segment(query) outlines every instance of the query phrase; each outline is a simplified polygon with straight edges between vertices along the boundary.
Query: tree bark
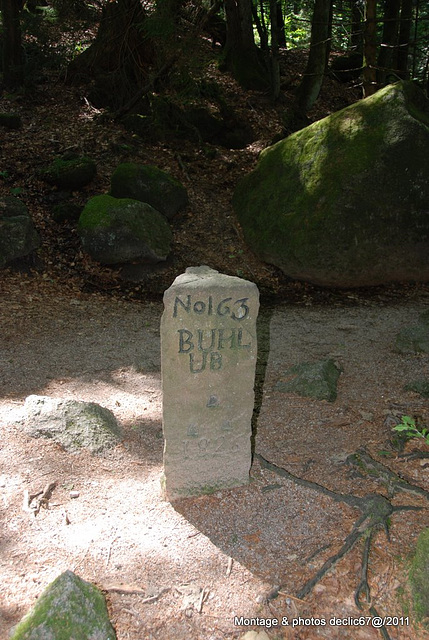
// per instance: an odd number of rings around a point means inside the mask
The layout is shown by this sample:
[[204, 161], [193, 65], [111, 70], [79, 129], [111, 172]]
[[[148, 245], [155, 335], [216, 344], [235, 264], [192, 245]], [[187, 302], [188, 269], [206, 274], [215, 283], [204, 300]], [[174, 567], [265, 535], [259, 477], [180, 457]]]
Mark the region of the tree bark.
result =
[[227, 24], [227, 36], [223, 59], [223, 67], [231, 71], [233, 75], [243, 88], [250, 89], [264, 90], [268, 88], [267, 71], [264, 64], [262, 52], [258, 48], [254, 41], [252, 15], [252, 0], [225, 0], [225, 9]]
[[363, 80], [363, 87], [364, 97], [370, 96], [376, 92], [378, 88], [377, 84], [376, 63], [377, 56], [376, 27], [376, 0], [366, 0], [365, 13], [364, 36], [364, 57]]
[[401, 4], [400, 21], [399, 33], [398, 52], [398, 61], [397, 65], [398, 75], [403, 79], [408, 79], [408, 55], [409, 51], [411, 30], [413, 6], [412, 0], [402, 0]]
[[389, 72], [394, 70], [394, 64], [396, 64], [399, 26], [399, 20], [400, 0], [385, 0], [384, 13], [383, 21], [384, 20], [382, 40], [379, 52], [377, 66], [378, 66], [377, 77], [378, 84], [382, 86], [385, 82]]
[[363, 27], [362, 23], [363, 15], [360, 4], [359, 0], [351, 0], [351, 8], [352, 20], [350, 42], [351, 47], [354, 51], [363, 52]]
[[331, 0], [315, 0], [314, 10], [312, 22], [310, 52], [304, 76], [297, 92], [297, 108], [303, 116], [315, 103], [319, 95], [325, 72], [330, 46], [330, 28]]
[[2, 13], [3, 23], [3, 54], [2, 58], [3, 80], [5, 87], [9, 89], [13, 89], [22, 85], [24, 80], [20, 19], [19, 3], [15, 0], [0, 0], [0, 8]]
[[280, 94], [280, 78], [279, 55], [279, 47], [278, 36], [279, 32], [278, 17], [278, 4], [277, 0], [270, 0], [270, 10], [271, 32], [271, 54], [270, 58], [271, 66], [271, 87], [272, 97], [274, 101], [277, 100]]

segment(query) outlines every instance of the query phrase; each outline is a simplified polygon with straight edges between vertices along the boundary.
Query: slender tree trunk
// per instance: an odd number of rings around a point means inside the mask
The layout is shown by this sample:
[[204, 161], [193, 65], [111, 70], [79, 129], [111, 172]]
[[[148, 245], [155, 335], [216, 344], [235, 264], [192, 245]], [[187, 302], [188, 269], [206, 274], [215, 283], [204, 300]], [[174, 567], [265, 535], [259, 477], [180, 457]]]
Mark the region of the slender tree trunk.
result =
[[263, 20], [260, 19], [257, 8], [256, 4], [252, 1], [252, 12], [253, 20], [255, 24], [259, 37], [260, 41], [260, 46], [262, 51], [267, 52], [268, 50], [268, 36], [266, 27], [265, 22], [263, 16], [263, 5], [261, 2], [261, 13]]
[[395, 69], [393, 65], [396, 60], [399, 26], [399, 20], [400, 0], [385, 0], [384, 11], [384, 20], [382, 40], [378, 56], [377, 67], [378, 65], [377, 78], [378, 84], [382, 86], [385, 82], [389, 72]]
[[312, 20], [311, 41], [309, 56], [304, 76], [297, 92], [297, 108], [303, 116], [315, 103], [319, 95], [325, 73], [330, 42], [329, 36], [330, 30], [331, 0], [315, 0], [314, 11]]
[[271, 32], [271, 88], [273, 100], [277, 100], [280, 93], [280, 78], [279, 55], [278, 30], [278, 20], [277, 7], [278, 5], [277, 0], [270, 0], [270, 10]]
[[377, 84], [376, 63], [377, 56], [376, 25], [376, 0], [366, 0], [365, 13], [364, 36], [364, 57], [363, 80], [363, 86], [364, 98], [373, 94], [378, 90]]
[[278, 47], [286, 47], [286, 42], [285, 29], [284, 18], [282, 8], [282, 4], [280, 0], [277, 0], [276, 4], [277, 18]]
[[401, 6], [400, 19], [397, 66], [398, 74], [402, 79], [407, 79], [408, 75], [408, 59], [410, 40], [412, 20], [413, 4], [412, 0], [402, 0]]
[[363, 15], [361, 7], [359, 0], [351, 0], [351, 8], [352, 20], [351, 31], [350, 44], [352, 49], [362, 54], [363, 50]]
[[23, 84], [23, 63], [20, 20], [19, 2], [16, 0], [0, 0], [0, 8], [2, 13], [3, 25], [3, 54], [2, 58], [3, 80], [5, 87], [9, 89], [15, 88]]

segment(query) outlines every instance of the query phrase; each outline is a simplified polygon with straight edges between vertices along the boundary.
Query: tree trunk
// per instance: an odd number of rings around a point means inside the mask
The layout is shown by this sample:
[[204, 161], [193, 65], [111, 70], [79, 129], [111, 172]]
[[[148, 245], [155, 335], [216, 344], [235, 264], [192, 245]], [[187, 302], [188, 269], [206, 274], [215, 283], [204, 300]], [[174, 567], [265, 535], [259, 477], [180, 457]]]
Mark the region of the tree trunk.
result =
[[227, 24], [227, 36], [223, 59], [223, 67], [230, 71], [243, 88], [249, 89], [264, 90], [268, 88], [267, 71], [264, 64], [262, 52], [258, 48], [254, 41], [252, 15], [252, 0], [225, 0], [225, 9]]
[[303, 116], [313, 106], [317, 99], [321, 88], [325, 72], [330, 46], [329, 34], [330, 30], [331, 0], [315, 0], [314, 10], [312, 22], [310, 52], [304, 76], [297, 92], [297, 108]]
[[153, 59], [153, 48], [150, 38], [145, 37], [143, 28], [146, 17], [139, 0], [114, 0], [104, 6], [99, 28], [94, 43], [69, 64], [68, 75], [69, 79], [81, 76], [84, 79], [94, 77], [101, 74], [120, 73], [131, 82], [138, 83], [147, 73], [147, 64]]
[[388, 75], [394, 68], [394, 60], [396, 65], [399, 24], [399, 20], [400, 0], [385, 0], [384, 13], [383, 21], [384, 20], [382, 40], [379, 52], [377, 66], [378, 66], [377, 79], [379, 86], [384, 85]]
[[3, 25], [3, 53], [2, 58], [3, 80], [4, 84], [7, 89], [13, 89], [23, 84], [23, 63], [20, 20], [19, 3], [15, 0], [0, 0], [0, 8], [2, 13]]
[[278, 4], [277, 0], [270, 0], [271, 39], [271, 88], [273, 100], [277, 100], [280, 94], [280, 70], [279, 63], [278, 22], [278, 15], [277, 10]]
[[377, 91], [376, 62], [377, 51], [376, 32], [376, 0], [366, 0], [365, 13], [364, 36], [364, 57], [363, 80], [363, 87], [364, 97], [370, 96]]
[[277, 23], [278, 45], [280, 47], [286, 47], [286, 42], [285, 29], [284, 18], [282, 9], [282, 5], [281, 1], [277, 0], [276, 4], [277, 18]]
[[261, 1], [260, 8], [261, 10], [262, 22], [259, 16], [256, 4], [252, 3], [252, 15], [259, 37], [261, 50], [266, 53], [268, 50], [268, 36], [264, 18], [263, 8], [263, 4]]
[[360, 53], [364, 52], [363, 51], [363, 15], [361, 7], [359, 0], [351, 0], [351, 11], [352, 17], [351, 34], [350, 41], [351, 49]]
[[408, 58], [412, 20], [413, 4], [412, 0], [402, 0], [401, 6], [399, 34], [397, 70], [399, 76], [403, 79], [408, 79]]

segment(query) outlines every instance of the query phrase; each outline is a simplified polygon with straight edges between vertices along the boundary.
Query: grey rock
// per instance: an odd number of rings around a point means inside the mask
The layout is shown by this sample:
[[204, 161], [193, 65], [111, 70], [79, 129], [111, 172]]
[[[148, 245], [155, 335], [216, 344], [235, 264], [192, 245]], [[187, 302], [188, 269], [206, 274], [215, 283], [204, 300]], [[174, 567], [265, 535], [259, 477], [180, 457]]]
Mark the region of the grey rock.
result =
[[429, 164], [427, 160], [429, 149], [429, 101], [414, 83], [401, 82], [386, 87], [373, 95], [308, 126], [262, 152], [256, 169], [240, 181], [234, 194], [233, 203], [247, 242], [260, 258], [279, 267], [288, 276], [324, 286], [347, 287], [376, 285], [396, 281], [429, 281]]
[[54, 440], [66, 450], [72, 452], [85, 448], [94, 453], [99, 453], [116, 445], [120, 439], [121, 433], [115, 417], [109, 410], [97, 404], [65, 399], [58, 399], [45, 396], [32, 395], [26, 398], [25, 405], [26, 419], [24, 424], [26, 432], [32, 437], [41, 437]]
[[116, 198], [129, 198], [149, 204], [168, 219], [172, 218], [176, 213], [188, 205], [188, 197], [186, 189], [182, 184], [167, 173], [154, 166], [148, 165], [141, 165], [134, 163], [121, 163], [111, 177], [111, 195]]
[[321, 360], [323, 361], [301, 363], [293, 366], [286, 372], [284, 377], [289, 379], [279, 381], [276, 385], [275, 390], [283, 392], [293, 392], [303, 396], [310, 397], [321, 400], [326, 400], [330, 402], [335, 402], [337, 395], [337, 383], [341, 372], [332, 360]]
[[129, 198], [115, 198], [109, 195], [99, 195], [90, 199], [81, 214], [79, 220], [78, 229], [84, 250], [91, 255], [94, 259], [103, 264], [121, 264], [133, 261], [138, 261], [153, 264], [165, 260], [169, 253], [172, 235], [169, 225], [164, 216], [148, 204]]
[[405, 390], [413, 391], [418, 394], [425, 398], [429, 398], [429, 379], [417, 379], [404, 386]]
[[48, 586], [39, 598], [33, 608], [12, 631], [11, 640], [116, 640], [116, 635], [109, 619], [105, 600], [103, 594], [92, 584], [83, 580], [69, 570], [63, 573]]
[[429, 324], [421, 323], [415, 325], [404, 327], [398, 334], [396, 338], [395, 347], [398, 352], [403, 354], [414, 353], [429, 353]]
[[40, 239], [25, 204], [17, 198], [10, 196], [0, 198], [0, 267], [3, 267], [16, 259], [26, 257], [35, 251], [40, 245]]

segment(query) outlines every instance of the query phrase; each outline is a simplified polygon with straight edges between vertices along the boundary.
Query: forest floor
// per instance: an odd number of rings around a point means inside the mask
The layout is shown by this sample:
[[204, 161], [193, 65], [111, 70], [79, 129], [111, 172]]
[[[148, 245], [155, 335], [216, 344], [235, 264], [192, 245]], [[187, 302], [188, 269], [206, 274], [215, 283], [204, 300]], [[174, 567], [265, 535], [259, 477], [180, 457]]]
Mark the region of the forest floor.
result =
[[[289, 280], [274, 267], [261, 263], [245, 246], [230, 203], [236, 181], [254, 166], [258, 154], [281, 129], [282, 105], [273, 106], [267, 96], [241, 91], [229, 78], [219, 77], [214, 64], [207, 70], [218, 78], [229, 101], [258, 134], [256, 142], [241, 151], [202, 147], [182, 140], [148, 144], [107, 119], [86, 101], [84, 91], [49, 82], [35, 86], [28, 95], [4, 97], [1, 110], [21, 112], [23, 128], [5, 133], [1, 146], [1, 195], [15, 194], [27, 204], [44, 242], [35, 270], [2, 272], [0, 399], [1, 574], [0, 635], [3, 639], [57, 574], [69, 568], [104, 589], [118, 640], [210, 639], [239, 638], [246, 628], [234, 625], [234, 617], [301, 620], [301, 625], [266, 629], [270, 639], [340, 638], [410, 640], [429, 637], [412, 616], [406, 577], [406, 562], [423, 527], [428, 526], [427, 499], [408, 492], [391, 496], [381, 482], [361, 475], [346, 460], [362, 445], [370, 455], [410, 482], [429, 491], [429, 481], [425, 459], [400, 457], [392, 444], [392, 426], [407, 414], [429, 424], [428, 408], [420, 396], [403, 388], [409, 381], [429, 374], [428, 357], [394, 353], [394, 336], [429, 306], [428, 285], [395, 285], [368, 290], [332, 291]], [[254, 459], [249, 486], [170, 504], [161, 499], [162, 437], [159, 326], [162, 309], [161, 292], [187, 267], [202, 264], [255, 281], [261, 290], [265, 365], [259, 372], [256, 453], [300, 477], [336, 492], [362, 496], [373, 492], [391, 498], [392, 504], [424, 507], [392, 513], [390, 541], [382, 529], [374, 536], [369, 559], [370, 600], [380, 615], [409, 616], [409, 624], [386, 625], [384, 635], [370, 623], [345, 629], [328, 623], [331, 618], [370, 616], [368, 602], [359, 610], [353, 598], [361, 578], [362, 539], [304, 597], [297, 596], [304, 585], [342, 546], [359, 514], [357, 509], [265, 468], [258, 457]], [[100, 267], [81, 252], [73, 223], [55, 224], [49, 213], [59, 194], [40, 180], [39, 171], [55, 157], [72, 148], [97, 160], [98, 177], [83, 191], [70, 196], [82, 206], [90, 196], [108, 191], [111, 173], [121, 161], [151, 163], [169, 171], [187, 187], [191, 205], [172, 222], [174, 239], [171, 257], [157, 270], [132, 274]], [[52, 442], [29, 439], [21, 425], [25, 396], [35, 394], [94, 401], [112, 410], [123, 428], [123, 442], [102, 456], [66, 453]], [[332, 356], [342, 367], [338, 397], [332, 404], [276, 391], [276, 383], [293, 363]], [[356, 100], [359, 90], [327, 78], [320, 101], [310, 117], [315, 120]], [[35, 493], [52, 481], [58, 482], [48, 506], [35, 516], [22, 508], [24, 492]], [[284, 98], [286, 103], [301, 73], [303, 58], [286, 52], [283, 61], [292, 79]], [[417, 445], [408, 443], [405, 454]]]

